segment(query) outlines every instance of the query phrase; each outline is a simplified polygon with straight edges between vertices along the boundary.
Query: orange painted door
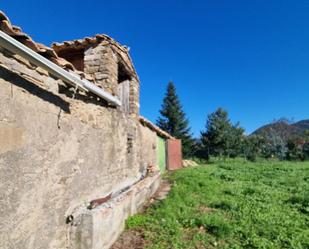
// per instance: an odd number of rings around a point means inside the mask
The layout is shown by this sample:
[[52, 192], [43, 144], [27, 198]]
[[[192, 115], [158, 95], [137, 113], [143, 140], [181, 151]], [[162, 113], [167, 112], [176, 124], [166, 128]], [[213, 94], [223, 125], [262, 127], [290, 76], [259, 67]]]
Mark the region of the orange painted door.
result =
[[168, 140], [167, 141], [167, 164], [168, 170], [174, 170], [182, 168], [182, 153], [181, 140], [177, 139], [170, 139]]

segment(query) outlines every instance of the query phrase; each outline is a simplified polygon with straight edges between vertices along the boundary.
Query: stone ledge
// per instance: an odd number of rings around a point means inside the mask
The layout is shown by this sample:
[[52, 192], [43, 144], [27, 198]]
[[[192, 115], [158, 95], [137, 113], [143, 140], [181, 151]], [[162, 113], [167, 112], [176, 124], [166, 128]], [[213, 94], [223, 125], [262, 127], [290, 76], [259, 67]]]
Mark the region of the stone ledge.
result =
[[74, 217], [74, 221], [69, 225], [69, 249], [107, 249], [111, 247], [125, 228], [125, 220], [130, 216], [134, 215], [141, 209], [143, 205], [157, 190], [160, 184], [161, 176], [159, 172], [147, 177], [133, 185], [127, 190], [103, 204], [89, 211], [86, 207], [82, 207], [78, 212], [78, 216]]

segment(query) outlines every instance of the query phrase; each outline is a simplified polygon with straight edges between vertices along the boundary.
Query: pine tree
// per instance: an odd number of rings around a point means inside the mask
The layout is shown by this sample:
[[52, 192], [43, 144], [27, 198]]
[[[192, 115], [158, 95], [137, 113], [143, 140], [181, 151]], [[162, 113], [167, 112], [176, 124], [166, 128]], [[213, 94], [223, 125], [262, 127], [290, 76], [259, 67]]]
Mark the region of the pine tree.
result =
[[200, 137], [201, 144], [200, 155], [201, 153], [205, 159], [210, 155], [215, 156], [220, 156], [235, 157], [241, 154], [241, 151], [243, 139], [243, 134], [244, 130], [237, 124], [236, 125], [232, 125], [227, 112], [221, 108], [218, 108], [215, 112], [210, 114], [207, 119], [205, 130], [201, 132], [201, 139]]
[[192, 136], [190, 131], [189, 122], [183, 110], [182, 111], [182, 106], [179, 99], [177, 95], [175, 86], [173, 82], [169, 82], [167, 87], [167, 91], [163, 100], [162, 107], [160, 111], [161, 117], [159, 117], [157, 121], [157, 125], [163, 130], [167, 132], [176, 138], [182, 140], [182, 146], [183, 156], [186, 157], [192, 155], [192, 151], [193, 141]]

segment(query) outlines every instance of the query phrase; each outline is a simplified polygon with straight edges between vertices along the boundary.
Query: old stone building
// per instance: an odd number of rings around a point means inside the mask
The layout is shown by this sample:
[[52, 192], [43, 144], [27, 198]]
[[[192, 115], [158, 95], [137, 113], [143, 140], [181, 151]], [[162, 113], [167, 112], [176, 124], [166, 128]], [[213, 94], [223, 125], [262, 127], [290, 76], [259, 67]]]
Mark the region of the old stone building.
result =
[[96, 249], [109, 248], [123, 229], [125, 219], [136, 212], [141, 206], [157, 189], [160, 179], [159, 163], [162, 172], [166, 166], [166, 158], [165, 140], [174, 141], [172, 137], [139, 115], [139, 80], [129, 55], [128, 49], [106, 35], [97, 35], [93, 37], [61, 43], [54, 43], [51, 48], [35, 42], [17, 26], [13, 26], [6, 15], [0, 11], [0, 249], [49, 249]]
[[139, 115], [139, 80], [136, 73], [128, 53], [128, 49], [126, 47], [122, 46], [106, 35], [96, 35], [95, 37], [60, 43], [54, 43], [52, 47], [57, 54], [59, 56], [67, 60], [77, 69], [83, 72], [89, 77], [88, 79], [111, 94], [118, 96], [122, 103], [122, 110], [127, 113]]

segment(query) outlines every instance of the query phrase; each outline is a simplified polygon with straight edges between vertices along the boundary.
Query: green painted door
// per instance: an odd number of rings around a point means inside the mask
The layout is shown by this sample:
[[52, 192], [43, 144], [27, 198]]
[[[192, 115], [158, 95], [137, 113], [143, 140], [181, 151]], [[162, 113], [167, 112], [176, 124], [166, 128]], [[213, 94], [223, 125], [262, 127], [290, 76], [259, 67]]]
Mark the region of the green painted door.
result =
[[164, 172], [166, 168], [166, 144], [164, 139], [160, 137], [157, 137], [157, 154], [158, 164], [161, 172]]

